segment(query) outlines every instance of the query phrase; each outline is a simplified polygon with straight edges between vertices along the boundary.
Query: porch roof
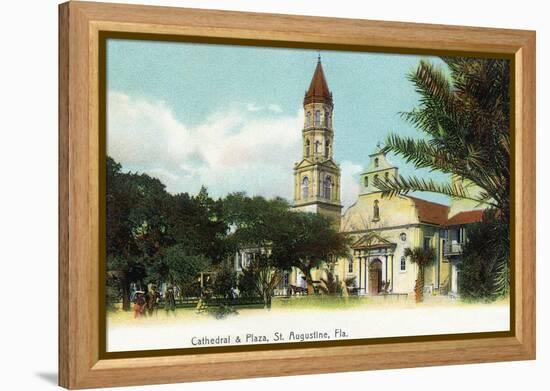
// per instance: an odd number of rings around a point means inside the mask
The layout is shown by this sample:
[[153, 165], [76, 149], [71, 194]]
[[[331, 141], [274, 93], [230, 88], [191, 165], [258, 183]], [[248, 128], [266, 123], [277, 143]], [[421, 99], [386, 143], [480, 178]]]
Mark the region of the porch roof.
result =
[[352, 244], [351, 248], [355, 250], [366, 249], [393, 248], [395, 248], [396, 244], [382, 237], [378, 234], [374, 232], [371, 232], [365, 235], [364, 235]]

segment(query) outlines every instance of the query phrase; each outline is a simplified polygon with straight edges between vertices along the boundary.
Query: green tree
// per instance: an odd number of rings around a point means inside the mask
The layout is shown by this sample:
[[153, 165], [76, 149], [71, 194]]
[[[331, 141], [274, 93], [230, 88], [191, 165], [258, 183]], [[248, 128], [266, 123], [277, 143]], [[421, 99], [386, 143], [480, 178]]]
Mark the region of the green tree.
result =
[[293, 266], [299, 268], [305, 275], [309, 294], [313, 294], [313, 282], [311, 274], [312, 270], [332, 261], [347, 251], [347, 239], [333, 228], [330, 218], [317, 214], [299, 212], [290, 210], [290, 206], [285, 200], [278, 198], [267, 200], [262, 197], [254, 197], [250, 198], [241, 193], [237, 193], [228, 196], [224, 201], [226, 214], [229, 224], [233, 226], [235, 231], [232, 238], [240, 248], [250, 248], [255, 249], [255, 259], [252, 266], [256, 274], [257, 291], [264, 297], [264, 303], [269, 306], [273, 291], [283, 278], [285, 270], [290, 270]]
[[132, 281], [142, 281], [146, 275], [147, 264], [151, 256], [155, 255], [169, 239], [166, 234], [165, 211], [163, 207], [166, 203], [167, 195], [161, 182], [148, 176], [129, 173], [123, 173], [121, 165], [108, 157], [106, 179], [107, 183], [106, 194], [106, 242], [107, 270], [110, 276], [115, 278], [120, 285], [120, 289], [124, 310], [130, 310], [129, 293], [129, 286]]
[[285, 200], [278, 198], [268, 200], [262, 197], [248, 197], [243, 193], [235, 193], [227, 196], [224, 200], [224, 215], [227, 222], [232, 229], [229, 241], [234, 249], [247, 249], [254, 254], [254, 258], [245, 272], [245, 277], [241, 277], [240, 286], [244, 287], [247, 295], [253, 292], [263, 298], [265, 308], [270, 308], [274, 290], [282, 280], [285, 270], [290, 270], [291, 266], [288, 259], [275, 255], [273, 249], [279, 243], [287, 225], [289, 216], [293, 212], [289, 211], [289, 205]]
[[330, 218], [319, 214], [296, 212], [289, 212], [284, 225], [274, 241], [272, 246], [273, 256], [286, 265], [291, 265], [298, 268], [305, 276], [308, 295], [314, 294], [313, 280], [311, 272], [315, 269], [336, 261], [337, 257], [345, 255], [348, 249], [348, 239], [334, 229]]
[[281, 282], [284, 276], [284, 272], [277, 264], [276, 259], [266, 253], [257, 255], [248, 268], [253, 276], [255, 291], [262, 298], [265, 308], [270, 309], [271, 307], [273, 294], [275, 289]]
[[[408, 138], [393, 134], [386, 139], [384, 151], [399, 154], [418, 168], [427, 168], [459, 177], [467, 181], [457, 181], [450, 184], [442, 184], [416, 177], [405, 178], [400, 176], [388, 181], [378, 181], [377, 186], [387, 195], [407, 193], [413, 191], [424, 191], [440, 193], [453, 197], [470, 199], [491, 206], [506, 214], [509, 210], [510, 170], [510, 123], [509, 100], [510, 69], [508, 60], [482, 59], [452, 57], [443, 59], [450, 70], [450, 74], [426, 61], [421, 61], [416, 71], [409, 76], [420, 96], [420, 107], [409, 112], [403, 113], [404, 118], [411, 123], [427, 137], [420, 139]], [[481, 191], [477, 195], [467, 189], [467, 183], [474, 183]]]
[[185, 245], [177, 244], [168, 248], [164, 255], [164, 260], [167, 270], [166, 280], [179, 288], [183, 292], [196, 292], [200, 273], [208, 270], [211, 266], [211, 261], [203, 255], [189, 254]]
[[428, 248], [417, 247], [412, 249], [407, 247], [404, 252], [405, 257], [409, 257], [411, 261], [417, 265], [417, 278], [415, 282], [415, 294], [416, 302], [423, 302], [424, 278], [425, 268], [434, 262], [435, 258], [435, 253], [434, 249], [430, 247]]
[[191, 196], [186, 193], [177, 194], [171, 197], [169, 208], [171, 209], [168, 218], [169, 230], [174, 242], [186, 245], [188, 253], [198, 254], [202, 254], [211, 259], [214, 264], [220, 263], [229, 253], [231, 249], [227, 247], [226, 234], [228, 227], [224, 220], [223, 211], [223, 204], [221, 200], [214, 200], [209, 196], [206, 188], [202, 187], [199, 193], [195, 196]]
[[[488, 207], [488, 213], [496, 217], [496, 222], [488, 232], [496, 235], [486, 239], [490, 240], [476, 251], [469, 245], [467, 251], [473, 251], [488, 262], [494, 252], [499, 254], [494, 270], [498, 277], [494, 286], [495, 292], [507, 292], [509, 277], [510, 240], [509, 226], [511, 177], [510, 172], [510, 64], [508, 60], [443, 57], [450, 73], [426, 61], [421, 61], [417, 69], [409, 76], [420, 96], [420, 107], [402, 114], [404, 118], [423, 133], [424, 138], [408, 138], [393, 134], [386, 139], [384, 151], [399, 154], [418, 168], [426, 168], [451, 175], [454, 180], [450, 183], [440, 183], [415, 176], [405, 178], [401, 176], [385, 181], [377, 180], [375, 185], [387, 196], [418, 191], [436, 192], [456, 198], [469, 199]], [[465, 262], [463, 267], [468, 268], [472, 263]], [[472, 184], [480, 191], [471, 191]], [[499, 248], [489, 248], [488, 243]]]
[[107, 213], [107, 268], [109, 279], [109, 296], [111, 300], [117, 284], [123, 301], [123, 309], [130, 310], [129, 287], [131, 282], [139, 282], [143, 285], [150, 282], [157, 283], [178, 280], [179, 284], [194, 291], [192, 282], [183, 282], [185, 273], [192, 273], [181, 263], [190, 262], [189, 268], [194, 271], [193, 266], [221, 262], [231, 249], [227, 247], [226, 234], [228, 228], [223, 219], [223, 203], [219, 200], [212, 200], [205, 187], [195, 196], [190, 196], [186, 193], [170, 195], [160, 181], [145, 174], [122, 172], [122, 166], [108, 156], [107, 161], [107, 197], [106, 201]]

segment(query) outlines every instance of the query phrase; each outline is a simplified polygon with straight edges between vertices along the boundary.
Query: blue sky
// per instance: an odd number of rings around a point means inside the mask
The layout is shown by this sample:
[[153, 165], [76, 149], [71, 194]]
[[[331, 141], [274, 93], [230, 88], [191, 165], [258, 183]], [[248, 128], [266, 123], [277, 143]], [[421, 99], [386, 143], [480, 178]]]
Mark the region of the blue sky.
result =
[[[292, 166], [301, 156], [302, 101], [316, 65], [318, 52], [314, 50], [121, 40], [110, 39], [107, 48], [108, 122], [107, 127], [107, 152], [122, 164], [125, 169], [147, 173], [160, 178], [171, 192], [196, 192], [203, 183], [215, 197], [222, 196], [234, 190], [271, 197], [277, 195], [292, 199]], [[321, 51], [323, 69], [334, 98], [335, 160], [342, 166], [342, 198], [346, 207], [357, 197], [358, 176], [368, 164], [368, 156], [390, 132], [419, 138], [422, 134], [401, 118], [398, 114], [418, 106], [418, 95], [406, 77], [419, 63], [421, 56], [329, 51]], [[424, 170], [419, 171], [396, 156], [389, 156], [390, 161], [399, 166], [401, 175], [414, 174], [445, 181], [445, 176]], [[423, 198], [446, 203], [448, 199], [439, 195], [423, 194]], [[438, 58], [430, 57], [431, 61], [444, 65]]]

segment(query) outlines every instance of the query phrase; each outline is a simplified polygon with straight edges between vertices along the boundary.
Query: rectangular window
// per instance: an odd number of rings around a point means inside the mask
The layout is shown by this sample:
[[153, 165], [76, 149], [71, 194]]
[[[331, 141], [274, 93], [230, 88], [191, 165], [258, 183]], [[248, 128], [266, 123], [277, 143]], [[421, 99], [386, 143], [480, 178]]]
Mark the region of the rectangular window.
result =
[[349, 260], [348, 265], [348, 273], [353, 273], [353, 260], [351, 260], [353, 259]]

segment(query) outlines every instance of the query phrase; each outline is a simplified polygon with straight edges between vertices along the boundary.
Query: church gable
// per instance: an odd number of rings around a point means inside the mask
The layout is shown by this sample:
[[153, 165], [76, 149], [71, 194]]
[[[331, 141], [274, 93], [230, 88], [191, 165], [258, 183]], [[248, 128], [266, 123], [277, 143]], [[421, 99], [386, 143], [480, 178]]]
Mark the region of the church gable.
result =
[[384, 248], [391, 247], [395, 246], [395, 244], [382, 237], [378, 233], [374, 232], [367, 233], [369, 234], [364, 235], [351, 245], [352, 249], [376, 248]]
[[313, 164], [314, 163], [310, 160], [308, 159], [304, 159], [298, 163], [296, 163], [295, 168], [296, 169], [306, 168], [312, 166]]
[[324, 168], [334, 170], [332, 171], [339, 170], [339, 166], [331, 159], [326, 160], [322, 162], [318, 162], [316, 163], [306, 157], [299, 162], [295, 164], [295, 170], [297, 170], [310, 167], [314, 165], [315, 165], [320, 168]]
[[334, 161], [332, 158], [329, 159], [321, 163], [322, 166], [334, 169], [334, 170], [338, 170], [339, 168], [339, 167]]

